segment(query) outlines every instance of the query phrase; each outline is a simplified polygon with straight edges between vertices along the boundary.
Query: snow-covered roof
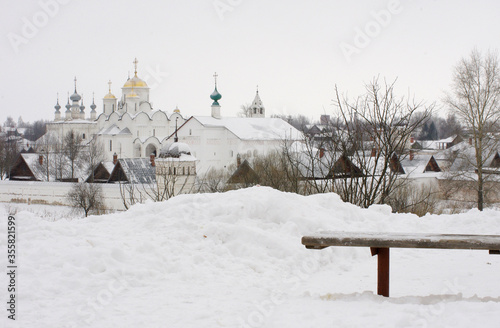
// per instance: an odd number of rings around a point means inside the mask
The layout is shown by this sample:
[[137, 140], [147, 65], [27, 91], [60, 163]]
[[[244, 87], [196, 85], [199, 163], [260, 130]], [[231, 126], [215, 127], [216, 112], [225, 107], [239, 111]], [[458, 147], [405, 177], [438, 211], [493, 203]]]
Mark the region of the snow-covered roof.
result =
[[77, 119], [73, 119], [69, 120], [64, 120], [51, 122], [48, 124], [97, 124], [97, 122], [93, 120]]
[[422, 147], [422, 148], [427, 149], [436, 149], [434, 150], [441, 149], [446, 149], [447, 144], [453, 142], [456, 137], [452, 136], [444, 139], [436, 140], [420, 140], [418, 141]]
[[145, 184], [154, 183], [156, 180], [155, 171], [155, 167], [151, 165], [151, 162], [149, 158], [126, 158], [124, 159], [118, 159], [118, 163], [115, 166], [111, 175], [113, 176], [117, 174], [117, 170], [122, 169], [129, 182], [135, 184]]
[[[16, 163], [12, 170], [13, 172], [24, 161], [36, 180], [40, 181], [56, 181], [56, 168], [59, 170], [57, 177], [58, 180], [62, 177], [58, 176], [61, 174], [63, 179], [67, 179], [71, 178], [70, 160], [66, 156], [58, 154], [49, 154], [49, 161], [51, 162], [49, 165], [49, 180], [47, 178], [47, 167], [45, 163], [40, 164], [40, 156], [43, 157], [42, 161], [46, 160], [45, 156], [35, 153], [21, 153]], [[86, 178], [86, 168], [75, 163], [74, 174], [74, 178], [81, 180]], [[23, 180], [24, 179], [29, 180], [29, 178], [24, 171], [25, 175], [15, 175], [11, 176], [11, 179]], [[61, 160], [60, 156], [64, 156]], [[60, 164], [58, 166], [57, 160]]]
[[246, 118], [230, 117], [218, 119], [210, 116], [195, 116], [193, 117], [206, 127], [218, 127], [225, 128], [230, 131], [239, 138], [243, 140], [298, 140], [302, 139], [302, 133], [291, 125], [280, 118]]
[[97, 134], [100, 135], [119, 135], [117, 134], [126, 135], [130, 135], [132, 134], [128, 128], [120, 129], [116, 124], [112, 124], [112, 125], [106, 128], [101, 129]]

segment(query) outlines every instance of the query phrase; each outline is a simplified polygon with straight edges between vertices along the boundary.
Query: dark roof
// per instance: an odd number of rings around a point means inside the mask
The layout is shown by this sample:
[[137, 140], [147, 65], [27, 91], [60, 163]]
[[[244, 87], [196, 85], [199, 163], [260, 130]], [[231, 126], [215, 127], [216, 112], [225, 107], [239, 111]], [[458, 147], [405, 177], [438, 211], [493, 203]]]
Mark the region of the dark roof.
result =
[[342, 155], [335, 163], [332, 169], [328, 175], [334, 178], [341, 177], [343, 178], [348, 177], [359, 177], [363, 175], [362, 170], [355, 165], [353, 163], [346, 155]]
[[230, 184], [255, 184], [259, 183], [259, 177], [256, 173], [251, 167], [248, 161], [244, 159], [244, 161], [237, 169], [229, 179], [228, 182]]
[[111, 175], [112, 170], [113, 172], [114, 164], [111, 162], [100, 162], [94, 170], [92, 175], [91, 173], [85, 182], [92, 182], [92, 178], [93, 178], [93, 182], [98, 183], [107, 183]]

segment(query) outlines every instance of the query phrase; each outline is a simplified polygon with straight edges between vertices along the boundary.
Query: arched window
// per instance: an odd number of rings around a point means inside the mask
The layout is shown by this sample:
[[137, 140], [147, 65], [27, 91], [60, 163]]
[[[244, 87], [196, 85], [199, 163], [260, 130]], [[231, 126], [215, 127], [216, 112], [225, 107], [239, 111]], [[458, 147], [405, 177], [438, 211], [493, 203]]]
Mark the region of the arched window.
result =
[[85, 133], [82, 134], [82, 139], [85, 139], [86, 135], [85, 137]]

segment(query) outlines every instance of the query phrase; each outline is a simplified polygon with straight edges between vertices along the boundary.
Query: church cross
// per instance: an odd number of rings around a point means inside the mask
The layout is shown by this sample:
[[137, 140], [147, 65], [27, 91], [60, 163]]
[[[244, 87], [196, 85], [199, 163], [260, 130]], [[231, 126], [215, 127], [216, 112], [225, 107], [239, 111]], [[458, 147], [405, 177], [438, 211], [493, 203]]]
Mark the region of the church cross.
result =
[[213, 76], [215, 80], [215, 86], [217, 86], [217, 80], [218, 74], [215, 72]]
[[111, 84], [112, 84], [111, 80], [108, 81], [109, 89], [109, 93], [111, 93]]
[[133, 62], [135, 67], [135, 75], [137, 75], [137, 67], [138, 61], [136, 57]]

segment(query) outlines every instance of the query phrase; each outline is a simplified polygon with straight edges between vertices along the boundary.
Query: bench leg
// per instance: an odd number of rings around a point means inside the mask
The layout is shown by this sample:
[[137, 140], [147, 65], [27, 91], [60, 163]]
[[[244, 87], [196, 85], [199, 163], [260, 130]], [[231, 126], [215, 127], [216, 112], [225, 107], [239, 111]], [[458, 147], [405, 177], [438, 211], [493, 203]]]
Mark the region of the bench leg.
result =
[[377, 282], [377, 294], [382, 296], [389, 297], [389, 263], [390, 255], [389, 248], [371, 248], [372, 255], [378, 255], [378, 260], [377, 258], [378, 263]]

